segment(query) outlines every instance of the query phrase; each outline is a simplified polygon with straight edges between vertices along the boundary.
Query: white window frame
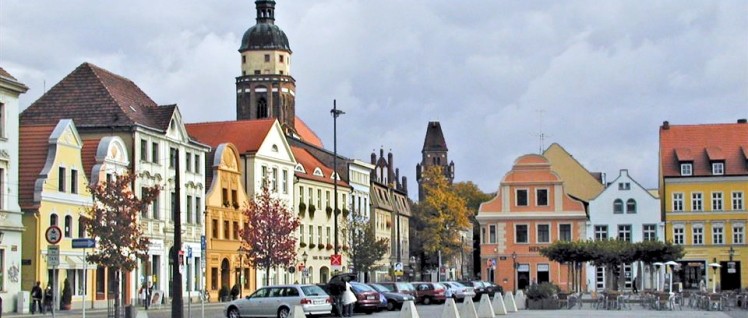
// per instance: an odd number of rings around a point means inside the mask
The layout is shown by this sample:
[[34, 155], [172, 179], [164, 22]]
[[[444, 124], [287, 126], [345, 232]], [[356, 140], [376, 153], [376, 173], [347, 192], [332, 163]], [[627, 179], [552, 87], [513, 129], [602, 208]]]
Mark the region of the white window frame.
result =
[[[633, 228], [631, 224], [620, 224], [618, 225], [617, 226], [617, 234], [616, 239], [621, 239], [628, 242], [632, 242]], [[623, 233], [623, 238], [622, 236]]]
[[[538, 206], [549, 206], [550, 204], [550, 190], [547, 188], [536, 188], [535, 191], [535, 205]], [[539, 192], [541, 191], [545, 191], [546, 200], [546, 204], [542, 205], [540, 204], [538, 200], [540, 196], [539, 197]]]
[[723, 192], [712, 192], [711, 195], [711, 201], [712, 211], [723, 211], [724, 208], [723, 197], [724, 199]]
[[657, 224], [643, 224], [642, 227], [642, 232], [643, 234], [642, 239], [645, 241], [649, 240], [652, 241], [657, 241]]
[[691, 176], [693, 173], [693, 164], [691, 163], [681, 163], [680, 166], [680, 170], [681, 176]]
[[684, 193], [680, 192], [676, 192], [672, 193], [672, 211], [677, 212], [682, 212], [684, 207]]
[[704, 231], [703, 224], [698, 223], [700, 224], [693, 224], [692, 227], [692, 244], [695, 245], [704, 245]]
[[574, 231], [574, 228], [572, 223], [559, 223], [557, 227], [558, 233], [558, 240], [563, 240], [561, 234], [562, 234], [561, 230], [561, 226], [564, 225], [569, 225], [569, 240], [567, 241], [573, 241], [574, 239], [573, 235]]
[[685, 226], [682, 224], [676, 224], [674, 225], [673, 226], [673, 240], [674, 244], [680, 245], [684, 245], [685, 243]]
[[[545, 243], [549, 243], [552, 241], [551, 238], [551, 224], [549, 223], [537, 223], [536, 226], [536, 243], [542, 244]], [[539, 231], [540, 226], [546, 226], [547, 232], [547, 240], [545, 241], [541, 241], [540, 238], [540, 229]]]
[[701, 192], [692, 192], [691, 197], [691, 210], [695, 212], [698, 211], [703, 211], [703, 193]]
[[735, 191], [731, 193], [732, 203], [732, 210], [735, 211], [739, 211], [744, 209], [744, 199], [743, 201], [744, 196], [742, 191]]
[[732, 225], [732, 243], [735, 244], [745, 244], [745, 224], [743, 223], [736, 223]]
[[488, 238], [489, 244], [495, 244], [497, 241], [497, 227], [495, 224], [491, 224], [487, 227], [489, 228], [488, 233]]
[[[593, 229], [594, 233], [594, 239], [597, 240], [607, 240], [609, 237], [609, 229], [608, 231], [609, 226], [607, 224], [605, 225], [594, 225]], [[605, 234], [603, 238], [601, 234]]]
[[722, 162], [713, 162], [711, 166], [712, 166], [712, 174], [715, 175], [723, 175], [724, 173], [724, 163]]
[[724, 236], [724, 225], [721, 223], [713, 223], [712, 226], [712, 244], [717, 245], [722, 245], [725, 243]]

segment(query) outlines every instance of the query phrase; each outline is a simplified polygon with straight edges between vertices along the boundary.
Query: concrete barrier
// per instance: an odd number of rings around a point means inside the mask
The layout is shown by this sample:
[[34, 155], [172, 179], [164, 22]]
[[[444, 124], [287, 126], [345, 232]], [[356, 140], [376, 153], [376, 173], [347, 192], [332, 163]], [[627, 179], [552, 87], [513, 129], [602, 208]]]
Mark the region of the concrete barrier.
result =
[[526, 298], [522, 290], [518, 290], [516, 295], [515, 298], [515, 303], [518, 311], [519, 310], [525, 310], [526, 308]]
[[491, 305], [489, 298], [487, 294], [483, 294], [480, 300], [480, 301], [477, 312], [478, 316], [478, 318], [493, 318], [495, 315], [494, 311]]
[[410, 300], [406, 301], [405, 301], [401, 309], [399, 314], [399, 318], [420, 318], [420, 317], [416, 309], [416, 307], [414, 301]]
[[478, 316], [474, 303], [470, 297], [465, 297], [465, 299], [460, 307], [458, 312], [459, 312], [461, 318], [478, 318]]
[[507, 312], [517, 312], [517, 307], [512, 292], [508, 292], [504, 294], [504, 299], [503, 299], [507, 309]]
[[306, 318], [306, 316], [302, 306], [300, 305], [295, 305], [291, 308], [291, 312], [289, 314], [289, 318]]
[[502, 297], [500, 293], [496, 293], [492, 302], [492, 306], [494, 310], [495, 315], [505, 315], [508, 313]]
[[460, 316], [458, 312], [456, 304], [453, 298], [448, 298], [445, 302], [443, 306], [441, 317], [442, 318], [460, 318]]

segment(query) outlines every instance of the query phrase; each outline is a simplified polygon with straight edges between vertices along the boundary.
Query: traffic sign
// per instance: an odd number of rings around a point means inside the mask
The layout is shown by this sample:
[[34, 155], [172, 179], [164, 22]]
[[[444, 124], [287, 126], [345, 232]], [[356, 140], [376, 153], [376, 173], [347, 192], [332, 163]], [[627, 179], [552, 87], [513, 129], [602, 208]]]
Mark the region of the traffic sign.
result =
[[187, 246], [187, 258], [192, 258], [192, 248], [191, 246]]
[[205, 235], [202, 235], [201, 238], [201, 248], [202, 250], [206, 250], [206, 239]]
[[330, 258], [331, 262], [331, 266], [333, 270], [337, 270], [338, 271], [342, 269], [342, 255], [338, 254], [332, 254]]
[[72, 240], [72, 248], [93, 248], [97, 245], [96, 244], [95, 240], [92, 238], [75, 238], [73, 239]]
[[62, 233], [61, 229], [57, 226], [55, 225], [51, 225], [53, 226], [48, 227], [45, 233], [45, 237], [49, 244], [55, 244], [59, 243], [62, 238]]
[[48, 266], [50, 266], [54, 267], [59, 266], [60, 262], [59, 255], [59, 246], [57, 245], [50, 245], [49, 247], [48, 245], [47, 256], [47, 262]]

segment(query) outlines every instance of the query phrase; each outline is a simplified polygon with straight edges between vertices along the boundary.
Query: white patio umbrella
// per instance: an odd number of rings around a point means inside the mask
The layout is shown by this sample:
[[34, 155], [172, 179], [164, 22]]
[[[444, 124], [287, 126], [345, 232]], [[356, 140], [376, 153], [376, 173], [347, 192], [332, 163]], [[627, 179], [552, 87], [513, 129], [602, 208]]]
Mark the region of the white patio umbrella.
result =
[[716, 293], [716, 269], [722, 267], [720, 264], [716, 263], [711, 263], [707, 265], [713, 268], [713, 276], [712, 278], [713, 282], [713, 293]]
[[677, 262], [673, 261], [669, 261], [665, 263], [666, 266], [667, 264], [670, 269], [669, 282], [669, 291], [672, 295], [672, 284], [673, 268], [671, 267], [679, 265]]
[[661, 262], [656, 262], [652, 264], [657, 267], [656, 282], [656, 291], [660, 291], [660, 284], [661, 286], [660, 279], [660, 268], [665, 264]]

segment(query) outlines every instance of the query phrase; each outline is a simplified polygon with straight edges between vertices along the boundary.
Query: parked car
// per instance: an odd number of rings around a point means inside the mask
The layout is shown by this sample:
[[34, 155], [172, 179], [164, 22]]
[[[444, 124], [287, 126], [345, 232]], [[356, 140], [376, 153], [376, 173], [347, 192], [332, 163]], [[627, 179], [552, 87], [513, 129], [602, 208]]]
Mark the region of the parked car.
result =
[[446, 300], [446, 287], [440, 283], [424, 282], [412, 283], [416, 291], [416, 299], [418, 303], [422, 303], [426, 305], [433, 303], [444, 303]]
[[356, 282], [350, 282], [352, 291], [356, 295], [357, 299], [354, 308], [354, 312], [363, 312], [367, 314], [370, 314], [378, 310], [381, 303], [380, 297], [379, 293], [370, 286], [362, 283]]
[[385, 305], [387, 310], [392, 311], [396, 309], [401, 309], [405, 301], [410, 300], [415, 301], [415, 297], [409, 294], [400, 293], [392, 291], [386, 287], [380, 284], [376, 283], [370, 283], [369, 285], [378, 292], [385, 297], [386, 301]]
[[[458, 282], [462, 284], [469, 287], [472, 286], [474, 290], [475, 296], [473, 296], [473, 300], [475, 301], [479, 301], [483, 294], [488, 294], [488, 292], [485, 285], [482, 281], [460, 281]], [[493, 295], [489, 295], [490, 298]]]
[[301, 305], [304, 311], [305, 315], [326, 315], [331, 313], [332, 307], [332, 299], [324, 290], [315, 285], [305, 285], [295, 284], [291, 285], [268, 286], [260, 288], [250, 295], [243, 298], [232, 301], [225, 306], [224, 311], [225, 316], [229, 318], [252, 317], [270, 317], [287, 318], [292, 308], [296, 305]]
[[406, 282], [378, 282], [377, 284], [382, 286], [393, 292], [397, 292], [398, 293], [411, 295], [415, 300], [416, 296], [416, 292], [415, 288], [412, 283]]
[[459, 282], [453, 281], [448, 282], [441, 282], [447, 289], [446, 298], [454, 298], [458, 302], [465, 301], [463, 300], [467, 297], [471, 298], [475, 296], [474, 287], [470, 286], [466, 286]]
[[491, 298], [495, 295], [494, 294], [498, 292], [501, 295], [503, 295], [503, 287], [495, 284], [496, 283], [491, 282], [483, 281], [485, 288], [486, 286], [487, 292]]

